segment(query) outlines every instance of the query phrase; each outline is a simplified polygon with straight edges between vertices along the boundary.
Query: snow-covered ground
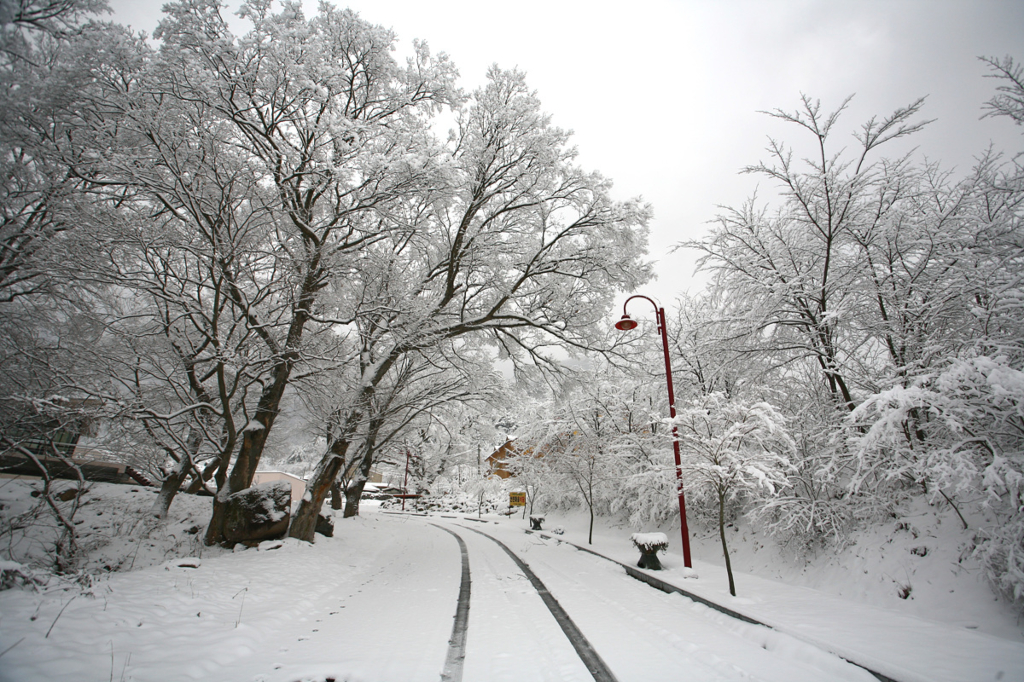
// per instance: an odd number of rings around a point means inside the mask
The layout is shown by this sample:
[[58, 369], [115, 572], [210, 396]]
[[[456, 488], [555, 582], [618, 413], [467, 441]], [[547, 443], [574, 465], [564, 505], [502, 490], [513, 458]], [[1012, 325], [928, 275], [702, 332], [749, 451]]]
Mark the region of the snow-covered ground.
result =
[[[918, 508], [885, 524], [852, 534], [849, 544], [840, 551], [820, 549], [809, 554], [799, 554], [772, 545], [743, 524], [726, 529], [734, 570], [761, 578], [813, 589], [857, 603], [881, 607], [902, 615], [919, 617], [1024, 643], [1024, 623], [1018, 610], [995, 595], [985, 578], [979, 564], [964, 551], [971, 531], [964, 531], [954, 512], [950, 510], [937, 516], [922, 502]], [[720, 540], [715, 530], [695, 533], [693, 548], [694, 558], [719, 566], [723, 564]], [[664, 529], [675, 547], [679, 546], [679, 533], [676, 527]], [[745, 579], [737, 577], [737, 590], [740, 597], [746, 592]], [[611, 541], [629, 529], [616, 529]]]
[[[93, 582], [53, 581], [37, 589], [16, 587], [0, 593], [0, 681], [45, 680], [215, 680], [252, 682], [438, 680], [445, 661], [459, 591], [461, 559], [458, 544], [445, 528], [458, 534], [467, 545], [472, 582], [463, 680], [471, 681], [593, 679], [530, 583], [500, 546], [477, 530], [503, 542], [535, 572], [619, 680], [874, 680], [867, 672], [826, 652], [832, 642], [905, 680], [1024, 680], [1024, 644], [1013, 620], [976, 577], [912, 565], [907, 568], [917, 597], [879, 605], [878, 578], [849, 578], [881, 558], [872, 553], [899, 554], [903, 528], [875, 549], [865, 545], [819, 563], [824, 577], [801, 572], [772, 551], [741, 541], [743, 530], [734, 531], [737, 566], [757, 569], [758, 576], [737, 574], [737, 598], [729, 597], [715, 538], [695, 538], [695, 577], [688, 577], [677, 554], [663, 555], [664, 579], [779, 626], [776, 632], [724, 616], [678, 595], [668, 595], [626, 576], [621, 567], [558, 540], [586, 544], [586, 524], [578, 517], [548, 517], [545, 528], [564, 527], [563, 536], [526, 535], [527, 520], [485, 515], [483, 524], [453, 513], [422, 516], [387, 514], [365, 504], [362, 518], [337, 520], [335, 536], [310, 545], [290, 540], [234, 552], [199, 547], [193, 527], [209, 505], [209, 499], [180, 497], [167, 524], [129, 523], [131, 512], [152, 502], [152, 491], [94, 483], [79, 514], [92, 567], [136, 561], [132, 571], [112, 573]], [[628, 528], [598, 527], [593, 548], [618, 560], [636, 562]], [[8, 513], [20, 504], [20, 484], [0, 484], [0, 502]], [[956, 589], [945, 608], [930, 601], [930, 590]], [[113, 542], [102, 546], [103, 518], [122, 531]], [[197, 560], [183, 561], [175, 556], [201, 553]], [[931, 531], [916, 526], [919, 541]], [[927, 554], [942, 551], [938, 538]]]

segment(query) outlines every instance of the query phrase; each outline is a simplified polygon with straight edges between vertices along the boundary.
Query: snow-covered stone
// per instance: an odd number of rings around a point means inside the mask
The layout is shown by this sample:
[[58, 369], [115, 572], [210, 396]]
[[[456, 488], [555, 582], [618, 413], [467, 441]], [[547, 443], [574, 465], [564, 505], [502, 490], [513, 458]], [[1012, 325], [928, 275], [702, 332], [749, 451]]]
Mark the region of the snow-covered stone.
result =
[[291, 500], [291, 485], [285, 481], [272, 481], [254, 486], [230, 495], [227, 500], [227, 504], [224, 536], [226, 541], [231, 543], [252, 542], [271, 539], [284, 535], [288, 529]]

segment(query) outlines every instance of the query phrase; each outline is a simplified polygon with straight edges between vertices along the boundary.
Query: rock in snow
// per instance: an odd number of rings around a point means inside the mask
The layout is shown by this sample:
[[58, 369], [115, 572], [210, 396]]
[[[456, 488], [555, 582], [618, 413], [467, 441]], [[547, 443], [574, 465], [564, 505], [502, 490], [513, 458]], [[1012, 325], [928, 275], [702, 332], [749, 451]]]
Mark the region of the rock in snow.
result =
[[231, 543], [246, 542], [256, 542], [283, 536], [288, 530], [291, 499], [291, 484], [285, 481], [274, 481], [256, 485], [228, 496], [224, 538]]

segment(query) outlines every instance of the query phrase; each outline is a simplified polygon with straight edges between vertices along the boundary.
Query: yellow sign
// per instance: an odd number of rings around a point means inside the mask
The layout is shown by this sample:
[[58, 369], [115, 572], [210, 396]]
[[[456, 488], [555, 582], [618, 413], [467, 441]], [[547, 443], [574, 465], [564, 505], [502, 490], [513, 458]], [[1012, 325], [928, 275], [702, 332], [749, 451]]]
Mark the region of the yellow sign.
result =
[[526, 492], [509, 492], [509, 506], [526, 506]]

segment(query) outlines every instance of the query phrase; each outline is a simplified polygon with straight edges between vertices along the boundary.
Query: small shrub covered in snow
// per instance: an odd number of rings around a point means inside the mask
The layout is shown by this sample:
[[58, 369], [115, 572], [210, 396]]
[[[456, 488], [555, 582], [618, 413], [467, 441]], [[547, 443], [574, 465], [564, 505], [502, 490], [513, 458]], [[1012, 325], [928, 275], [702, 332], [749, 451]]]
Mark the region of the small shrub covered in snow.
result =
[[[405, 510], [422, 513], [458, 513], [465, 514], [481, 512], [486, 514], [497, 513], [508, 508], [500, 505], [495, 497], [486, 496], [481, 501], [477, 495], [458, 492], [454, 492], [443, 495], [427, 495], [419, 498], [405, 499]], [[381, 502], [381, 508], [387, 510], [401, 510], [403, 505], [403, 499], [393, 497]]]
[[[79, 577], [100, 573], [131, 570], [162, 564], [171, 559], [223, 551], [202, 546], [202, 530], [209, 516], [210, 498], [191, 495], [179, 495], [166, 518], [158, 521], [151, 513], [157, 492], [155, 488], [95, 482], [85, 488], [80, 498], [74, 526], [79, 550], [75, 570]], [[17, 563], [32, 571], [33, 579], [45, 580], [52, 576], [53, 567], [52, 548], [59, 531], [53, 518], [33, 495], [41, 484], [32, 480], [7, 480], [0, 488], [0, 561]], [[9, 581], [19, 580], [12, 574]], [[58, 505], [71, 505], [72, 500]]]
[[30, 568], [16, 562], [10, 561], [0, 560], [0, 591], [16, 587], [30, 586], [35, 587], [44, 585], [48, 582], [45, 575], [41, 575]]

